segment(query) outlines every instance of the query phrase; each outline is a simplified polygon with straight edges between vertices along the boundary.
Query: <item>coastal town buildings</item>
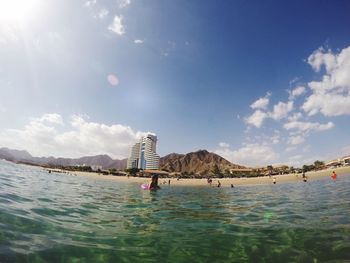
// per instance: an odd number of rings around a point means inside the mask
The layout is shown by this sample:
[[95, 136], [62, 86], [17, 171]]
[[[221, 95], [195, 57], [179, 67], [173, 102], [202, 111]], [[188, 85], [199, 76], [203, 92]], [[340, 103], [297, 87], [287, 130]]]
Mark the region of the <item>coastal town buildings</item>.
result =
[[347, 156], [343, 157], [329, 161], [324, 165], [329, 168], [330, 167], [335, 167], [346, 166], [350, 165], [350, 156]]
[[132, 168], [136, 168], [146, 170], [155, 170], [159, 169], [159, 164], [160, 156], [156, 152], [157, 136], [152, 134], [148, 134], [141, 138], [139, 142], [132, 146], [130, 156], [127, 162], [127, 167], [128, 169]]

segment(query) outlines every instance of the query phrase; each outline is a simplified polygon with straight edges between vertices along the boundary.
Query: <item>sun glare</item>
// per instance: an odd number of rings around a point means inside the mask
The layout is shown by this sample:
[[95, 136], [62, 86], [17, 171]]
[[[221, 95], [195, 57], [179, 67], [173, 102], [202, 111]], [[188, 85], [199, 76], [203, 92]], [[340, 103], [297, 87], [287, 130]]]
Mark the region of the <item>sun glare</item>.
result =
[[3, 22], [22, 22], [27, 20], [35, 16], [35, 14], [38, 8], [38, 4], [39, 0], [0, 0], [0, 21]]

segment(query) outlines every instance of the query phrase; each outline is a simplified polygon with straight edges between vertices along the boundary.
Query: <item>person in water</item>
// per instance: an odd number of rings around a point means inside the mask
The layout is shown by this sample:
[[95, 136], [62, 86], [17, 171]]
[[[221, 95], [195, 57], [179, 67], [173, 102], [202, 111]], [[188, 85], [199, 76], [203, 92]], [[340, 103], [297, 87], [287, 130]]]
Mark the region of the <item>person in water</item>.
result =
[[307, 182], [307, 177], [305, 173], [305, 171], [303, 171], [302, 176], [304, 182]]
[[333, 171], [331, 178], [334, 180], [332, 181], [336, 181], [337, 175], [335, 171]]
[[220, 188], [221, 187], [221, 183], [218, 179], [218, 183], [217, 187]]
[[152, 177], [152, 179], [149, 189], [152, 190], [156, 190], [160, 189], [159, 185], [158, 184], [158, 175], [154, 174]]
[[276, 184], [276, 178], [273, 178], [273, 184]]

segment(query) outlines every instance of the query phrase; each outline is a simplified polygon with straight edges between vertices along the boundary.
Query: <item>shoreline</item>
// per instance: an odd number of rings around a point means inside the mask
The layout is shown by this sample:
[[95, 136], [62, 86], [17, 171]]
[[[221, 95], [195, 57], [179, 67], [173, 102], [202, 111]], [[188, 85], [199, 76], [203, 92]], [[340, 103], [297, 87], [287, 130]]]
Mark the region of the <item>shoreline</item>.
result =
[[[220, 181], [222, 188], [231, 187], [232, 183], [234, 186], [265, 185], [273, 184], [273, 178], [276, 178], [276, 184], [295, 182], [305, 183], [303, 181], [302, 174], [283, 174], [285, 175], [265, 176], [261, 177], [239, 178], [213, 178], [212, 187], [217, 187], [218, 181]], [[64, 173], [73, 176], [81, 176], [88, 177], [92, 179], [108, 180], [126, 183], [136, 183], [141, 184], [146, 183], [150, 183], [151, 178], [139, 177], [133, 177], [106, 175], [99, 174], [96, 172], [83, 172], [43, 168], [47, 171], [50, 170], [57, 173]], [[341, 176], [350, 175], [350, 166], [328, 169], [317, 171], [306, 172], [307, 182], [329, 178], [331, 180], [332, 171], [336, 171], [338, 178]], [[159, 186], [168, 185], [168, 180], [170, 180], [170, 185], [175, 186], [209, 186], [206, 179], [181, 179], [171, 178], [159, 178]]]

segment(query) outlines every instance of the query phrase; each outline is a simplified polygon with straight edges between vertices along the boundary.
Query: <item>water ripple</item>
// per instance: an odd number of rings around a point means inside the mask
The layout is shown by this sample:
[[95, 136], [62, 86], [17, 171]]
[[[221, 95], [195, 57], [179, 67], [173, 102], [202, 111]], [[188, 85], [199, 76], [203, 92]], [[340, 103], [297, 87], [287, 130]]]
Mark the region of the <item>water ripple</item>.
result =
[[176, 187], [166, 186], [159, 192], [142, 191], [137, 184], [113, 182], [53, 173], [49, 174], [42, 169], [0, 161], [0, 262], [345, 262], [350, 259], [350, 176], [340, 177], [336, 184], [326, 180], [316, 181], [305, 184], [292, 184], [228, 188]]

